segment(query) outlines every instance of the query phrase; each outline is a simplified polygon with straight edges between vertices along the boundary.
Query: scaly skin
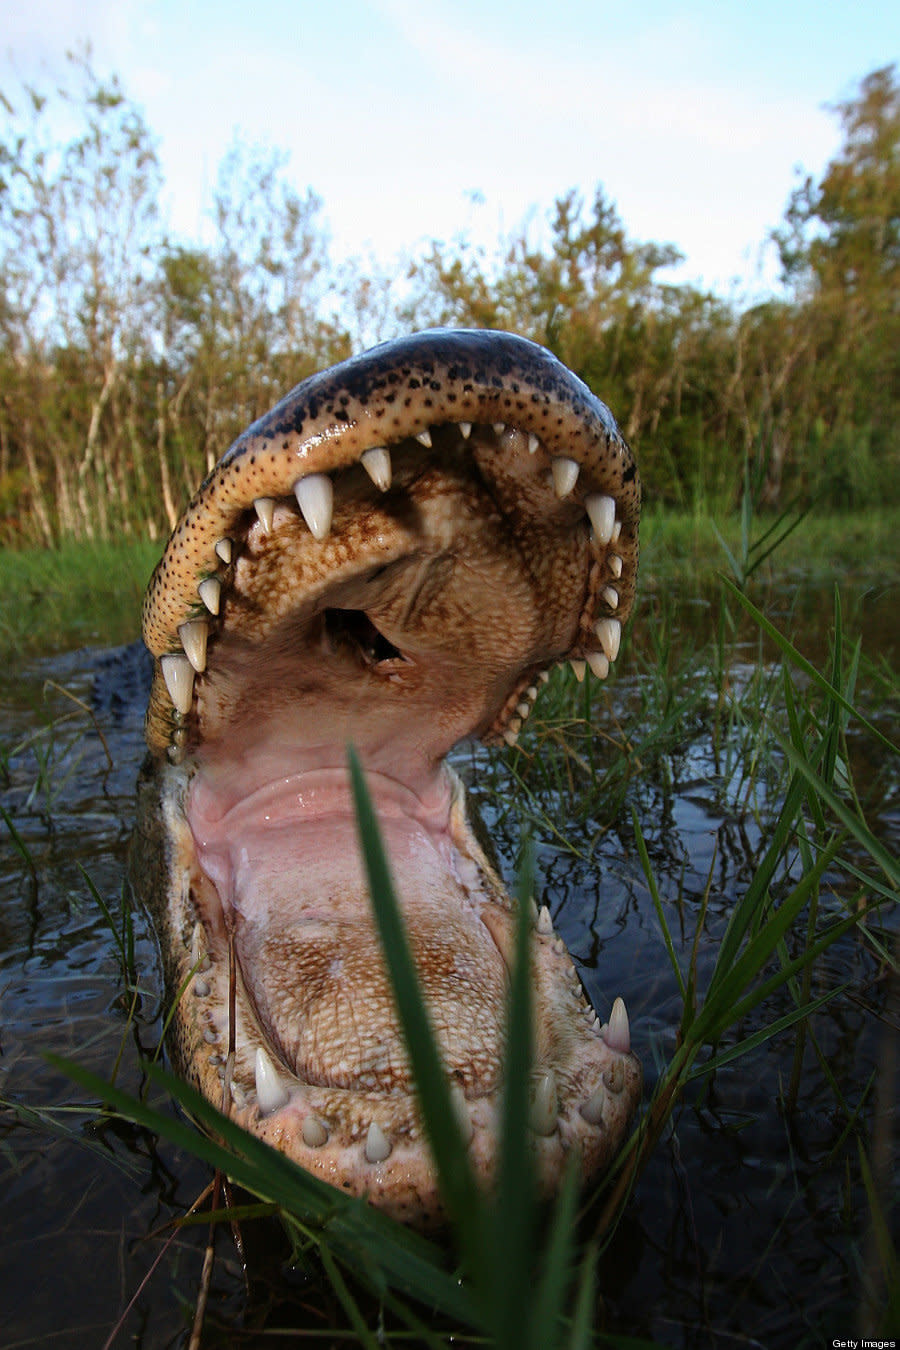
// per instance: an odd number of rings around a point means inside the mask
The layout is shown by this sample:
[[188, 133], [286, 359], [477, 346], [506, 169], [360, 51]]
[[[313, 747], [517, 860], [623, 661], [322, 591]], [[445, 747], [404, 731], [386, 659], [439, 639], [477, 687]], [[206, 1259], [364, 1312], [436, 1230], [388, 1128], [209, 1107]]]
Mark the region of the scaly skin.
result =
[[[324, 1178], [421, 1227], [440, 1223], [443, 1213], [358, 860], [345, 763], [345, 743], [357, 745], [381, 820], [412, 947], [475, 1167], [488, 1185], [495, 1169], [504, 1008], [513, 922], [511, 901], [469, 822], [462, 788], [443, 760], [462, 736], [514, 741], [549, 666], [565, 659], [605, 677], [634, 597], [640, 488], [634, 460], [603, 403], [541, 347], [503, 333], [439, 331], [391, 342], [304, 382], [238, 439], [202, 485], [172, 535], [144, 600], [144, 640], [157, 660], [145, 731], [151, 754], [141, 785], [136, 875], [156, 919], [171, 989], [195, 972], [173, 1018], [173, 1055], [179, 1067], [217, 1105], [226, 1089], [233, 1118]], [[601, 1028], [545, 909], [533, 927], [536, 1065], [530, 1126], [544, 1189], [552, 1189], [572, 1148], [579, 1150], [586, 1178], [610, 1161], [640, 1095], [640, 1074], [620, 999]], [[235, 954], [233, 990], [229, 990], [229, 944]]]

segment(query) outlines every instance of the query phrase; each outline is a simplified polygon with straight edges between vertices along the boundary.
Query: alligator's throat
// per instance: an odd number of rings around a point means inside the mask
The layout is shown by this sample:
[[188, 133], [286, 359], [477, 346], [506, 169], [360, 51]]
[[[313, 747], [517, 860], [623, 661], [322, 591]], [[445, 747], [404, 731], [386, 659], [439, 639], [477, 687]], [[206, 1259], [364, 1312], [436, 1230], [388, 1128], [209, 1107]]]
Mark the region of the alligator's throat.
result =
[[[514, 741], [550, 666], [567, 659], [603, 678], [615, 657], [634, 591], [640, 492], [634, 462], [607, 409], [546, 351], [506, 334], [437, 331], [387, 345], [305, 382], [239, 439], [204, 483], [174, 532], [149, 588], [144, 613], [145, 640], [158, 661], [146, 726], [152, 761], [143, 781], [139, 857], [173, 989], [193, 972], [175, 1018], [175, 1060], [217, 1104], [226, 1081], [234, 1118], [325, 1178], [421, 1225], [440, 1221], [441, 1203], [372, 919], [357, 846], [346, 768], [346, 745], [356, 745], [369, 778], [417, 965], [473, 1160], [488, 1184], [494, 1168], [506, 995], [513, 923], [511, 902], [468, 822], [463, 792], [443, 757], [464, 736]], [[608, 1161], [633, 1109], [641, 1083], [621, 1003], [603, 1027], [585, 1000], [570, 959], [543, 910], [533, 926], [536, 1065], [531, 1126], [540, 1172], [549, 1188], [574, 1148], [587, 1176]]]

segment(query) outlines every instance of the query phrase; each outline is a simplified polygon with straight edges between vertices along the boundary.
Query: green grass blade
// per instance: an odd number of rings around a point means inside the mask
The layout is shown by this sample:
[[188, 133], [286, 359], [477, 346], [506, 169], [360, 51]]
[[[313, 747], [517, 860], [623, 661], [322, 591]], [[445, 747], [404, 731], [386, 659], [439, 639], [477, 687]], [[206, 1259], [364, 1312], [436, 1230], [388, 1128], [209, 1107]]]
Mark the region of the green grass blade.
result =
[[886, 749], [893, 755], [900, 753], [900, 749], [871, 722], [807, 660], [764, 614], [725, 576], [720, 575], [721, 582], [734, 596], [755, 621], [768, 635], [795, 666], [802, 671], [828, 696], [837, 700], [848, 715], [857, 721]]
[[529, 843], [524, 850], [519, 876], [515, 952], [507, 1014], [507, 1027], [501, 1119], [497, 1196], [493, 1209], [492, 1269], [490, 1286], [491, 1318], [497, 1350], [519, 1350], [526, 1343], [532, 1306], [532, 1269], [537, 1212], [536, 1177], [528, 1136], [532, 1057], [532, 1004], [529, 942], [531, 923], [529, 911], [533, 892], [533, 852]]
[[368, 877], [371, 898], [397, 1008], [414, 1075], [424, 1123], [433, 1152], [443, 1197], [460, 1239], [463, 1257], [475, 1280], [482, 1279], [486, 1267], [484, 1203], [468, 1158], [467, 1144], [458, 1125], [443, 1063], [421, 991], [373, 808], [356, 752], [351, 746], [348, 757], [360, 839]]
[[276, 1203], [294, 1222], [299, 1223], [318, 1247], [326, 1240], [333, 1255], [378, 1293], [378, 1280], [472, 1327], [480, 1325], [470, 1295], [447, 1266], [443, 1250], [359, 1200], [349, 1197], [307, 1172], [220, 1113], [195, 1090], [156, 1065], [148, 1065], [148, 1075], [174, 1097], [210, 1134], [198, 1132], [192, 1124], [147, 1106], [80, 1065], [50, 1053], [45, 1059], [126, 1118], [164, 1137], [227, 1175], [261, 1200]]

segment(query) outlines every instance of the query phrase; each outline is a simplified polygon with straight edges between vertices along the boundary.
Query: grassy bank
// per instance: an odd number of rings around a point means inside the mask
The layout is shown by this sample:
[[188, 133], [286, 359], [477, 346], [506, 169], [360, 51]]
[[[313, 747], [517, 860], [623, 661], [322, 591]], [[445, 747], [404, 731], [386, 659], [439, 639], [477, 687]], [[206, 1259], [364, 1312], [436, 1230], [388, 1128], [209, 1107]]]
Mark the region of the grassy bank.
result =
[[[160, 544], [142, 539], [113, 543], [69, 545], [56, 550], [3, 551], [0, 555], [0, 652], [2, 656], [64, 650], [83, 645], [112, 645], [137, 639], [142, 594], [161, 549]], [[900, 575], [897, 540], [900, 529], [900, 511], [833, 516], [810, 514], [778, 548], [775, 565], [780, 573], [798, 570], [806, 574], [842, 576], [864, 570], [883, 580]], [[707, 516], [648, 510], [642, 525], [641, 584], [653, 586], [677, 575], [683, 582], [686, 576], [698, 585], [727, 566], [720, 536], [736, 556], [740, 553], [741, 524], [737, 515], [721, 522]]]
[[2, 551], [0, 562], [0, 656], [62, 651], [84, 645], [113, 645], [134, 640], [140, 635], [140, 601], [161, 549], [160, 544], [140, 539], [116, 543], [68, 545], [55, 550]]

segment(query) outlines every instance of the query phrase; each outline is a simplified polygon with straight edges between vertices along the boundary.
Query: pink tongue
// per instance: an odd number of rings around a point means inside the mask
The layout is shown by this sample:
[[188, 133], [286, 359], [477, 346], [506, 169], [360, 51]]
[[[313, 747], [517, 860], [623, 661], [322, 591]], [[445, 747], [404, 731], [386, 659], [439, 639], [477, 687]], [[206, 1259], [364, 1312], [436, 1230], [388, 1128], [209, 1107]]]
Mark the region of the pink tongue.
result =
[[[323, 769], [278, 779], [232, 806], [217, 785], [207, 782], [201, 769], [192, 781], [187, 812], [201, 866], [214, 883], [224, 907], [232, 906], [247, 921], [277, 924], [293, 913], [315, 910], [330, 913], [335, 905], [351, 897], [356, 908], [369, 906], [346, 770]], [[398, 876], [407, 873], [416, 879], [416, 891], [428, 890], [429, 874], [445, 876], [452, 867], [453, 851], [448, 831], [451, 788], [441, 773], [434, 778], [425, 801], [398, 782], [373, 774], [369, 782], [387, 851]]]
[[[202, 868], [214, 883], [224, 906], [234, 912], [237, 953], [242, 977], [270, 1043], [304, 1081], [383, 1091], [408, 1084], [408, 1072], [374, 923], [343, 772], [329, 770], [282, 781], [217, 817], [215, 796], [197, 776], [192, 787], [188, 812]], [[472, 1091], [486, 1090], [498, 1071], [505, 969], [500, 955], [479, 915], [479, 899], [459, 884], [458, 859], [448, 833], [449, 791], [437, 792], [430, 810], [402, 786], [383, 780], [375, 783], [382, 832], [420, 973], [448, 1063]]]

